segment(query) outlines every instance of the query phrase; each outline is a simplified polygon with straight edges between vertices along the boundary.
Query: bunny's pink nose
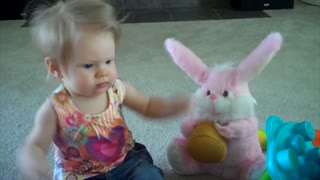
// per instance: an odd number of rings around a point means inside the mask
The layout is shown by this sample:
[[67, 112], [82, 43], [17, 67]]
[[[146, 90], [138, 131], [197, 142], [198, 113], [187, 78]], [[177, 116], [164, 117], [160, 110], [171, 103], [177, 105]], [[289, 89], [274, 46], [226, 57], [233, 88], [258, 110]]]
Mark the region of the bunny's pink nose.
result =
[[219, 97], [217, 95], [213, 94], [211, 94], [210, 97], [211, 100], [215, 100]]

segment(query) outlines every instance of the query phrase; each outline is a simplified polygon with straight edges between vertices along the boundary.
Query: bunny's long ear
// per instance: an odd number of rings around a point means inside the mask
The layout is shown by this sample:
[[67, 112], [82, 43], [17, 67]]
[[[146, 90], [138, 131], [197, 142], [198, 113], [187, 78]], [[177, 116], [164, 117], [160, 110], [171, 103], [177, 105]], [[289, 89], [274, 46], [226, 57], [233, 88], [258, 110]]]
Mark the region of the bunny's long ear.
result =
[[168, 51], [172, 58], [175, 63], [190, 77], [194, 80], [197, 84], [202, 85], [206, 82], [209, 70], [207, 66], [202, 62], [200, 58], [196, 56], [193, 52], [181, 43], [171, 38], [167, 38], [165, 42], [165, 46], [167, 51]]
[[255, 50], [251, 52], [243, 62], [239, 65], [238, 69], [239, 81], [242, 82], [249, 82], [249, 81], [254, 79], [264, 68], [271, 60], [273, 57], [279, 50], [281, 46], [282, 42], [282, 37], [280, 33], [271, 33], [265, 38]]

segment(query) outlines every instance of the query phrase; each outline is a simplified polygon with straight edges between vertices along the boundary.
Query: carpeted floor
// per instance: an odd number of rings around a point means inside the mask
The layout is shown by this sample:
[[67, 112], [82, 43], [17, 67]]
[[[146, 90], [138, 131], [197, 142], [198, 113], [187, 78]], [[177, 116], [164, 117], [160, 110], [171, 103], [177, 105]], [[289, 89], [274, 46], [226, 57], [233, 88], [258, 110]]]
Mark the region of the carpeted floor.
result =
[[[240, 62], [270, 31], [280, 31], [284, 37], [283, 48], [260, 76], [251, 83], [251, 90], [258, 102], [256, 109], [257, 115], [260, 119], [260, 128], [264, 128], [265, 119], [270, 115], [277, 115], [288, 121], [295, 121], [310, 120], [316, 128], [320, 129], [320, 8], [296, 2], [294, 10], [271, 10], [265, 11], [271, 18], [197, 21], [123, 24], [123, 35], [118, 52], [117, 60], [119, 73], [122, 78], [128, 80], [139, 89], [150, 95], [159, 95], [166, 96], [177, 93], [189, 93], [194, 91], [197, 87], [170, 59], [163, 46], [164, 40], [168, 37], [174, 37], [187, 45], [195, 52], [208, 64], [220, 63], [228, 61]], [[15, 152], [33, 125], [34, 114], [47, 95], [55, 88], [55, 83], [46, 83], [46, 70], [42, 59], [32, 47], [29, 35], [28, 28], [21, 28], [22, 21], [1, 21], [0, 26], [0, 141], [1, 146], [0, 151], [0, 179], [7, 180], [17, 179], [17, 173], [15, 165]], [[151, 121], [125, 109], [125, 114], [128, 126], [132, 129], [135, 140], [145, 144], [150, 151], [157, 165], [163, 169], [168, 180], [193, 179], [212, 179], [212, 177], [204, 175], [203, 176], [187, 177], [177, 175], [170, 168], [166, 159], [166, 147], [172, 137], [180, 136], [179, 127], [181, 117], [174, 117], [159, 121]], [[52, 151], [49, 158], [52, 163]]]

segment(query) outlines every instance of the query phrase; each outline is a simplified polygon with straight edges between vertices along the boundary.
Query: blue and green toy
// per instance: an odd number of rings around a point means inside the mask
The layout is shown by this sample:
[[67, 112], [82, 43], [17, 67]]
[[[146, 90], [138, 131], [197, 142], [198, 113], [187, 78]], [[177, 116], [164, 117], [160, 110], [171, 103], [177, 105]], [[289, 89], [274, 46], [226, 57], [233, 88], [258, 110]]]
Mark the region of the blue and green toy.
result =
[[312, 125], [309, 121], [297, 122], [285, 122], [277, 116], [270, 116], [267, 120], [265, 129], [267, 141], [266, 158], [266, 163], [267, 171], [261, 179], [266, 180], [266, 179], [281, 180], [307, 180], [320, 179], [320, 147], [316, 147], [312, 144], [316, 137], [315, 135], [315, 131]]

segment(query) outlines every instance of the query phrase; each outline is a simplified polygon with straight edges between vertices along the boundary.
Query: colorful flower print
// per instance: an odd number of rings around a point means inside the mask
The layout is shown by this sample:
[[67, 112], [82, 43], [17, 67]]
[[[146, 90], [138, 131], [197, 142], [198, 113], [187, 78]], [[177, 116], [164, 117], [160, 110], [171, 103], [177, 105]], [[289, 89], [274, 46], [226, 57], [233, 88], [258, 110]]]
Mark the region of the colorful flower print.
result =
[[119, 93], [118, 92], [118, 89], [114, 86], [113, 85], [112, 89], [115, 94]]
[[67, 149], [65, 157], [66, 159], [75, 158], [79, 158], [80, 157], [80, 153], [77, 148], [71, 146], [70, 145]]
[[122, 104], [119, 104], [118, 107], [118, 111], [121, 117], [124, 119], [124, 117], [122, 109]]
[[77, 175], [73, 173], [71, 173], [67, 175], [65, 179], [68, 180], [78, 180]]
[[79, 127], [83, 122], [84, 124], [84, 119], [83, 121], [84, 116], [83, 114], [77, 111], [73, 111], [75, 112], [71, 114], [73, 115], [66, 117], [66, 119], [67, 123], [72, 126], [76, 126]]
[[58, 147], [62, 147], [65, 146], [65, 142], [64, 141], [59, 134], [56, 134], [54, 137], [53, 142], [54, 140], [54, 144]]
[[67, 94], [65, 94], [67, 93], [63, 91], [59, 93], [55, 96], [56, 103], [57, 102], [62, 105], [68, 102], [69, 98]]
[[121, 126], [117, 126], [110, 131], [109, 136], [107, 139], [103, 137], [97, 138], [99, 137], [94, 137], [88, 138], [88, 142], [86, 144], [86, 148], [88, 153], [94, 158], [99, 161], [106, 162], [107, 162], [116, 158], [121, 154], [121, 150], [123, 149], [125, 140], [124, 128]]
[[87, 160], [85, 160], [81, 162], [76, 168], [74, 172], [78, 173], [79, 174], [84, 174], [88, 172], [93, 169], [93, 163]]
[[77, 127], [71, 126], [65, 130], [65, 134], [68, 140], [72, 145], [79, 146], [86, 143], [88, 139], [88, 134], [87, 136], [86, 128], [83, 126]]
[[55, 164], [56, 168], [63, 168], [63, 164], [61, 160], [62, 159], [57, 159], [55, 163], [57, 164]]

